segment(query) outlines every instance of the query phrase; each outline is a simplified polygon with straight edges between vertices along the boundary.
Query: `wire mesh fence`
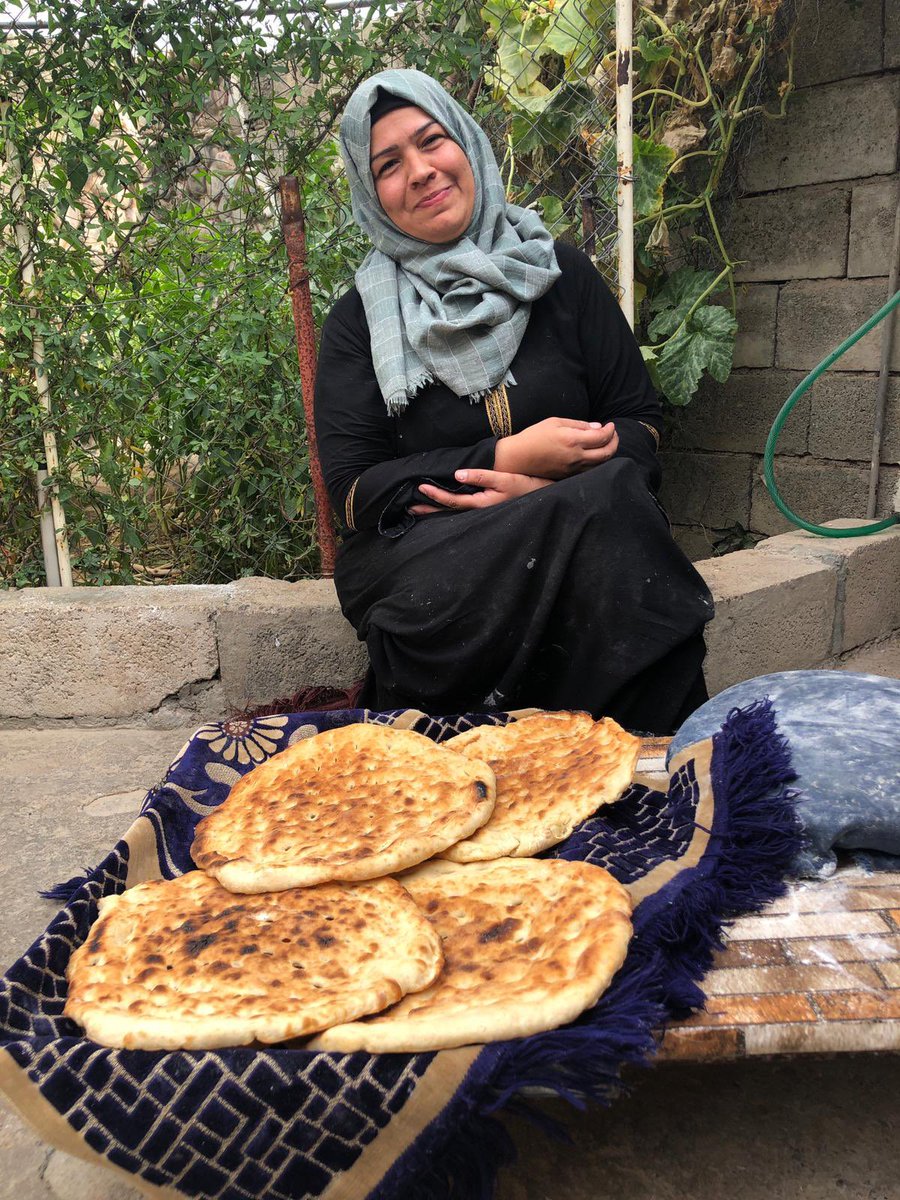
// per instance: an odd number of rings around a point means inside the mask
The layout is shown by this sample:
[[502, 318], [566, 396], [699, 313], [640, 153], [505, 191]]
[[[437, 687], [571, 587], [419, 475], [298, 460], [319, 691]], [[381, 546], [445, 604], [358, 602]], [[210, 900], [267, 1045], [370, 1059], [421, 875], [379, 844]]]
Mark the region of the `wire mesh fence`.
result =
[[296, 174], [302, 190], [314, 315], [318, 323], [351, 280], [367, 246], [354, 225], [336, 141], [337, 120], [356, 83], [385, 65], [415, 66], [436, 76], [481, 122], [493, 145], [511, 201], [537, 208], [554, 235], [586, 248], [614, 287], [616, 231], [615, 16], [608, 0], [432, 1], [372, 4], [286, 3], [129, 4], [116, 0], [50, 0], [28, 11], [0, 1], [0, 111], [3, 147], [0, 208], [8, 236], [0, 249], [0, 577], [14, 586], [44, 583], [39, 507], [42, 484], [51, 479], [64, 512], [74, 583], [221, 582], [252, 573], [291, 579], [317, 573], [311, 486], [284, 249], [279, 227], [278, 180]]

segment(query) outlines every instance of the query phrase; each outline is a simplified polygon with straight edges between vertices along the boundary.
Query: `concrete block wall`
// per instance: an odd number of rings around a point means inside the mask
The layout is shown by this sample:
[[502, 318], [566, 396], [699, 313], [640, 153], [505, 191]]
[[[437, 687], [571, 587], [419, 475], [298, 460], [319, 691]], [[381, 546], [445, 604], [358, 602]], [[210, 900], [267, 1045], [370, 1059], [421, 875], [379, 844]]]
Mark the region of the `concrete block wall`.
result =
[[[288, 583], [263, 579], [247, 579], [219, 586], [118, 587], [0, 591], [0, 728], [117, 725], [161, 729], [197, 725], [294, 693], [306, 685], [346, 686], [364, 674], [366, 654], [341, 614], [331, 581]], [[852, 652], [878, 643], [900, 630], [900, 531], [899, 527], [871, 537], [827, 540], [803, 533], [778, 535], [754, 548], [697, 563], [714, 594], [718, 611], [708, 630], [707, 681], [712, 694], [736, 682], [773, 671], [831, 666]]]
[[0, 590], [0, 728], [61, 723], [88, 725], [132, 725], [163, 729], [220, 719], [228, 713], [291, 695], [306, 685], [347, 686], [361, 676], [366, 666], [365, 652], [341, 614], [331, 581], [315, 580], [292, 584], [254, 577], [223, 585], [174, 585], [162, 587], [122, 587]]
[[[692, 557], [705, 557], [717, 546], [779, 533], [792, 528], [769, 498], [762, 481], [762, 456], [770, 427], [781, 406], [805, 375], [884, 303], [887, 296], [895, 209], [900, 181], [900, 3], [891, 0], [801, 0], [796, 39], [795, 84], [785, 121], [765, 121], [757, 131], [742, 170], [742, 193], [727, 215], [727, 243], [735, 259], [747, 261], [737, 272], [739, 330], [732, 376], [723, 386], [707, 380], [689, 408], [674, 414], [664, 459], [663, 500], [681, 542]], [[776, 455], [776, 483], [789, 507], [815, 524], [866, 510], [883, 323], [864, 338], [804, 395], [781, 434]], [[877, 511], [882, 516], [900, 507], [900, 320], [896, 319]]]

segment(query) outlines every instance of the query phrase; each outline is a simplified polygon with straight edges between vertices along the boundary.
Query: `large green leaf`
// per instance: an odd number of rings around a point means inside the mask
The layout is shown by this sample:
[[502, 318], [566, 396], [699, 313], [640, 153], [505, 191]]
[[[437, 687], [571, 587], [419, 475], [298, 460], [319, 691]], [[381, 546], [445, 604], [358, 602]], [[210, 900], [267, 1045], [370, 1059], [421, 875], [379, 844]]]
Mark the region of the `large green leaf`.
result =
[[685, 265], [672, 273], [650, 303], [650, 311], [657, 314], [648, 328], [648, 334], [653, 341], [673, 335], [693, 305], [714, 281], [716, 273], [710, 270], [699, 270]]
[[665, 38], [651, 38], [644, 34], [640, 34], [636, 40], [634, 50], [646, 64], [665, 61], [672, 57], [674, 52], [673, 44]]
[[656, 373], [660, 386], [670, 403], [680, 406], [688, 404], [693, 396], [705, 369], [716, 381], [725, 382], [731, 370], [737, 322], [728, 310], [720, 306], [706, 306], [698, 309], [683, 328], [655, 354]]
[[667, 169], [675, 159], [675, 151], [652, 140], [635, 135], [633, 141], [634, 185], [634, 211], [636, 217], [650, 216], [661, 208]]
[[495, 65], [487, 70], [494, 93], [499, 98], [511, 100], [514, 105], [531, 113], [539, 113], [558, 93], [561, 85], [547, 88], [541, 77], [547, 59], [554, 55], [562, 59], [567, 83], [589, 74], [594, 64], [594, 49], [602, 9], [595, 3], [586, 3], [582, 0], [543, 0], [520, 10], [512, 0], [489, 0], [482, 8], [482, 15], [497, 39], [497, 56]]
[[538, 198], [537, 202], [540, 208], [542, 220], [549, 231], [554, 238], [560, 238], [572, 228], [572, 224], [565, 214], [561, 200], [555, 195], [545, 195]]

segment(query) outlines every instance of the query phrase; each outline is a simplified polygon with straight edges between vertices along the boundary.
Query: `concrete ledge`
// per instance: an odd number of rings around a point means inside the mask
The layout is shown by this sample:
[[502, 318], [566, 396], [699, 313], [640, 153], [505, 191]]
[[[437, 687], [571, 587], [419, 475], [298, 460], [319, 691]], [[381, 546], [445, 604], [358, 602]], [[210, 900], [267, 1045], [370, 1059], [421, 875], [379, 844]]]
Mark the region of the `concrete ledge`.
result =
[[739, 681], [774, 671], [806, 668], [824, 662], [831, 654], [838, 574], [828, 565], [802, 558], [758, 555], [756, 549], [740, 551], [694, 564], [709, 584], [716, 602], [716, 615], [706, 634], [708, 653], [706, 671], [708, 691], [713, 695]]
[[248, 579], [225, 585], [40, 589], [0, 592], [0, 727], [68, 721], [84, 725], [120, 724], [165, 729], [222, 718], [229, 711], [290, 694], [307, 684], [345, 686], [363, 674], [366, 652], [341, 614], [331, 581], [314, 580], [291, 584], [263, 579]]
[[228, 603], [220, 610], [217, 621], [220, 667], [225, 700], [228, 708], [252, 707], [283, 696], [290, 696], [306, 684], [345, 687], [361, 677], [368, 665], [365, 649], [340, 611], [332, 581], [314, 580], [292, 584], [256, 577], [235, 583]]
[[[783, 534], [764, 541], [754, 550], [768, 557], [787, 556], [792, 563], [803, 561], [827, 566], [836, 577], [839, 602], [836, 606], [831, 653], [838, 655], [861, 646], [900, 626], [900, 525], [874, 535], [828, 539], [802, 531]], [[857, 520], [841, 520], [829, 522], [829, 527], [840, 529], [872, 523], [863, 518]]]
[[[318, 580], [291, 584], [265, 579], [248, 579], [217, 586], [117, 587], [90, 589], [29, 589], [0, 593], [0, 727], [120, 725], [164, 729], [221, 719], [231, 711], [290, 694], [306, 685], [348, 686], [366, 669], [365, 651], [340, 612], [332, 581]], [[695, 563], [717, 599], [717, 615], [708, 630], [708, 683], [712, 694], [738, 681], [777, 670], [832, 666], [836, 658], [893, 634], [900, 626], [900, 527], [871, 537], [827, 540], [802, 532], [770, 537], [758, 547]]]

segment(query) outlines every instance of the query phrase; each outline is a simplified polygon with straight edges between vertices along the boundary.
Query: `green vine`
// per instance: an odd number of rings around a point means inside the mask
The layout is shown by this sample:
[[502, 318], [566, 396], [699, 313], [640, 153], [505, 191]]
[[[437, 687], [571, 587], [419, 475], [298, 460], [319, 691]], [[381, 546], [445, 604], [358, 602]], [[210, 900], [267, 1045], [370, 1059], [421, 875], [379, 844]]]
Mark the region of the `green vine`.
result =
[[[730, 372], [737, 329], [734, 272], [739, 263], [729, 254], [716, 207], [725, 171], [733, 166], [737, 135], [750, 117], [782, 118], [792, 86], [792, 53], [778, 32], [781, 0], [712, 0], [707, 4], [653, 0], [639, 10], [634, 39], [634, 183], [636, 290], [642, 321], [642, 351], [655, 382], [673, 406], [689, 404], [705, 372], [723, 382]], [[536, 156], [547, 153], [549, 121], [558, 150], [556, 173], [577, 178], [563, 198], [541, 197], [538, 202], [556, 234], [577, 234], [577, 216], [570, 207], [581, 187], [585, 143], [609, 146], [612, 130], [610, 107], [598, 108], [595, 94], [604, 81], [610, 96], [612, 61], [600, 55], [593, 12], [584, 12], [579, 0], [539, 0], [521, 7], [515, 0], [489, 0], [482, 13], [496, 40], [497, 54], [492, 77], [494, 92], [513, 113], [512, 139], [506, 160], [520, 159], [519, 187], [510, 189], [515, 199], [526, 198]], [[747, 98], [760, 84], [764, 67], [779, 75], [777, 109]], [[599, 202], [608, 207], [616, 204], [613, 186], [600, 184]], [[610, 257], [616, 235], [607, 234], [599, 256]], [[521, 69], [530, 52], [538, 54], [528, 72]], [[728, 293], [727, 306], [716, 301], [723, 289]]]

